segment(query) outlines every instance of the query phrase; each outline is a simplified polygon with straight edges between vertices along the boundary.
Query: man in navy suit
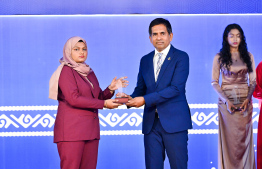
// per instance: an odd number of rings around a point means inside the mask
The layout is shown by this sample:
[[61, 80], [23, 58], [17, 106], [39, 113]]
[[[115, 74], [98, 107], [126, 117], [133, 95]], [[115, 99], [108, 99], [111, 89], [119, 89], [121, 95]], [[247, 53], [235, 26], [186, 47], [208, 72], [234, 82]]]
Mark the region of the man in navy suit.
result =
[[132, 107], [139, 107], [144, 105], [144, 110], [142, 131], [144, 135], [145, 159], [147, 169], [163, 169], [164, 166], [165, 154], [166, 153], [169, 159], [171, 169], [187, 169], [188, 153], [187, 147], [188, 135], [188, 129], [192, 129], [192, 124], [189, 106], [188, 105], [185, 94], [185, 87], [189, 72], [189, 57], [186, 53], [173, 47], [170, 43], [172, 41], [173, 35], [171, 25], [168, 20], [161, 18], [156, 18], [150, 23], [149, 30], [149, 38], [155, 49], [155, 50], [142, 57], [137, 80], [137, 85], [129, 101], [126, 105]]

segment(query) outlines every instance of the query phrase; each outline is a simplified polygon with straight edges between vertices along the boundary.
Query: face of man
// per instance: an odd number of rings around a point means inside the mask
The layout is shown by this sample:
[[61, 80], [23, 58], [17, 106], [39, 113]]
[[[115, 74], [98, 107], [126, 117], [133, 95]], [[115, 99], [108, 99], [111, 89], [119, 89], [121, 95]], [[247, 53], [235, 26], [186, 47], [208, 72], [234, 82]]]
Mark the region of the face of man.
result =
[[157, 50], [159, 52], [163, 51], [170, 43], [171, 42], [173, 37], [173, 33], [168, 34], [168, 32], [166, 26], [162, 24], [158, 25], [156, 25], [151, 28], [152, 32], [153, 33], [149, 36], [150, 40], [150, 41]]

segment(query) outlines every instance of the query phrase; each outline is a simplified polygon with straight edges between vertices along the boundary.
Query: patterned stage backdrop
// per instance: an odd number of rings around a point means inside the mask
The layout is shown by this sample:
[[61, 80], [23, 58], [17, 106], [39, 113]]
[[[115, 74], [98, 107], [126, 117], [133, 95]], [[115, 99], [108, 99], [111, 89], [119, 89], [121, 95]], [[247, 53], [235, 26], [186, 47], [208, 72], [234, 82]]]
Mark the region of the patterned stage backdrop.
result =
[[[262, 28], [262, 15], [124, 15], [103, 15], [87, 16], [81, 15], [79, 16], [0, 16], [0, 148], [0, 169], [54, 169], [59, 168], [59, 158], [56, 146], [53, 142], [53, 130], [58, 102], [48, 99], [48, 84], [50, 76], [59, 64], [58, 60], [62, 57], [63, 46], [67, 39], [73, 36], [80, 36], [87, 40], [89, 53], [87, 61], [97, 75], [101, 88], [105, 89], [114, 77], [127, 76], [131, 84], [123, 91], [131, 95], [135, 86], [140, 58], [154, 49], [149, 40], [148, 25], [155, 17], [163, 17], [168, 19], [172, 24], [174, 36], [172, 43], [176, 48], [186, 51], [190, 58], [190, 73], [186, 88], [188, 101], [190, 106], [194, 129], [189, 130], [189, 169], [217, 169], [218, 122], [217, 107], [217, 95], [213, 90], [211, 84], [211, 73], [213, 58], [221, 47], [223, 30], [229, 23], [239, 23], [245, 31], [249, 51], [255, 56], [256, 66], [262, 59]], [[143, 108], [126, 109], [124, 105], [114, 110], [103, 109], [99, 111], [101, 131], [101, 139], [99, 147], [98, 169], [145, 169], [144, 159], [143, 136], [141, 132]], [[256, 150], [257, 125], [259, 114], [257, 100], [253, 99], [254, 108], [253, 117], [254, 145]], [[165, 169], [170, 168], [166, 159]]]

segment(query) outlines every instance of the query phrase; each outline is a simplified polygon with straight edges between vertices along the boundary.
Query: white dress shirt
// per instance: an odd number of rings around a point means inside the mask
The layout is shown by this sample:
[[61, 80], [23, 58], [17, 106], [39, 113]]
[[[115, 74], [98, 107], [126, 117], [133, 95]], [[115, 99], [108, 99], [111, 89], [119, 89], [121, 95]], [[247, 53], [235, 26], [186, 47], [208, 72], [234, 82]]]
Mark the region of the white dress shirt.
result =
[[159, 59], [158, 53], [162, 53], [161, 65], [161, 67], [170, 49], [171, 45], [169, 44], [163, 51], [159, 52], [155, 49], [155, 54], [153, 60], [154, 69], [155, 81], [157, 81], [156, 70], [157, 72], [156, 68], [157, 70], [157, 65], [158, 57]]

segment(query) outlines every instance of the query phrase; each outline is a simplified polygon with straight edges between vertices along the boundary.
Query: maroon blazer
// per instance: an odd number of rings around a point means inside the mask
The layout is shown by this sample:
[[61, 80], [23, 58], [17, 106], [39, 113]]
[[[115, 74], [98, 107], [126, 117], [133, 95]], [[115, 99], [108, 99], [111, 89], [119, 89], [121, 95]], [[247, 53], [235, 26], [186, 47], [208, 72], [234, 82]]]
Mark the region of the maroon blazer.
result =
[[108, 88], [102, 91], [100, 87], [97, 79], [94, 72], [89, 73], [88, 78], [93, 85], [93, 88], [87, 80], [87, 79], [68, 66], [64, 66], [61, 72], [59, 80], [59, 84], [58, 99], [59, 103], [58, 108], [54, 129], [54, 142], [56, 143], [62, 141], [72, 141], [87, 140], [100, 139], [100, 130], [98, 114], [98, 109], [102, 109], [104, 105], [104, 100], [109, 99], [113, 96]]

